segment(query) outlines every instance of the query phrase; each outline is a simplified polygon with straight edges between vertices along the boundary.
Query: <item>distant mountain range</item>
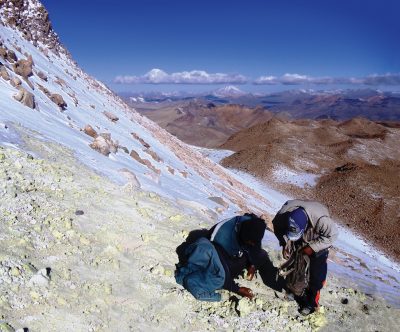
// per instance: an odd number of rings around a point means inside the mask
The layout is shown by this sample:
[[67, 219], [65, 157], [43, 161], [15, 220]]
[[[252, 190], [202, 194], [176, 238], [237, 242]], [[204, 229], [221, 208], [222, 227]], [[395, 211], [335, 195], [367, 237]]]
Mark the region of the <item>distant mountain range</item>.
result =
[[252, 94], [244, 92], [233, 86], [229, 86], [204, 94], [190, 94], [182, 92], [168, 93], [164, 93], [154, 92], [145, 94], [125, 93], [120, 94], [130, 105], [136, 108], [141, 108], [144, 103], [162, 103], [165, 105], [181, 101], [194, 100], [205, 102], [211, 102], [217, 105], [228, 104], [236, 104], [248, 107], [253, 107], [260, 106], [274, 113], [280, 113], [289, 118], [298, 118], [321, 119], [327, 118], [337, 120], [345, 120], [360, 116], [376, 121], [396, 121], [400, 120], [400, 93], [392, 92], [385, 92], [371, 89], [349, 90], [320, 91], [308, 90], [292, 90], [268, 94]]

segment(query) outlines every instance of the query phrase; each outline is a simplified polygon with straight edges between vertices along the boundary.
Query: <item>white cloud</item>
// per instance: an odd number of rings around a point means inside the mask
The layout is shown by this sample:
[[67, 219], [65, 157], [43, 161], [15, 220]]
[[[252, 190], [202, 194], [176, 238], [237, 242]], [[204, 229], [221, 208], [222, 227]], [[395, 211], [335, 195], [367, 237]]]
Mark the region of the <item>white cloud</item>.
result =
[[254, 81], [254, 84], [259, 85], [272, 85], [279, 84], [278, 78], [274, 76], [262, 76], [258, 78]]
[[254, 81], [254, 84], [259, 85], [275, 85], [279, 84], [288, 85], [313, 84], [329, 84], [333, 83], [333, 79], [329, 77], [319, 77], [317, 78], [306, 75], [286, 73], [280, 77], [272, 76], [262, 76], [258, 78]]
[[388, 74], [380, 75], [371, 75], [365, 78], [363, 83], [367, 85], [400, 85], [400, 74], [396, 74], [386, 73]]
[[124, 84], [243, 84], [247, 83], [247, 79], [245, 76], [238, 74], [212, 73], [208, 73], [205, 71], [198, 70], [178, 72], [169, 74], [160, 69], [153, 69], [144, 75], [140, 76], [117, 76], [114, 80], [115, 83]]
[[372, 75], [364, 77], [357, 78], [351, 77], [345, 78], [341, 77], [314, 77], [306, 75], [294, 74], [287, 73], [279, 77], [271, 76], [262, 76], [256, 79], [252, 84], [259, 85], [277, 85], [281, 84], [286, 85], [293, 85], [310, 84], [319, 85], [342, 84], [367, 85], [400, 85], [400, 74], [396, 74]]

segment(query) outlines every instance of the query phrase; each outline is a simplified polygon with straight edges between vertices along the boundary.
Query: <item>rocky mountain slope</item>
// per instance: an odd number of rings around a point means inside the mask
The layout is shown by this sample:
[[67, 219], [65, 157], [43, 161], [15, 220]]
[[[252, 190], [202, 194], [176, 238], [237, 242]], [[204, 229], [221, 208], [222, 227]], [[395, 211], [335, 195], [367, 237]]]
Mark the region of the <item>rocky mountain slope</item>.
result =
[[244, 170], [269, 181], [274, 180], [279, 188], [285, 187], [289, 192], [305, 197], [314, 197], [326, 203], [330, 209], [340, 220], [351, 228], [362, 234], [398, 259], [400, 258], [400, 220], [398, 208], [399, 196], [400, 153], [398, 147], [400, 132], [399, 128], [392, 128], [361, 118], [357, 118], [343, 122], [336, 122], [332, 120], [313, 121], [308, 120], [287, 121], [275, 118], [267, 122], [244, 130], [230, 137], [221, 147], [237, 152], [222, 161], [223, 166]]
[[[146, 118], [131, 109], [102, 84], [83, 72], [54, 38], [45, 10], [38, 0], [0, 2], [0, 235], [0, 331], [140, 331], [271, 330], [288, 330], [311, 331], [323, 327], [327, 330], [349, 329], [377, 330], [391, 330], [399, 325], [398, 308], [399, 273], [394, 264], [365, 257], [362, 249], [353, 248], [356, 239], [344, 231], [345, 237], [339, 241], [333, 256], [336, 268], [323, 292], [322, 310], [306, 318], [300, 317], [295, 303], [284, 302], [282, 293], [265, 286], [261, 275], [251, 284], [244, 280], [239, 282], [253, 288], [257, 295], [253, 302], [223, 291], [223, 303], [205, 303], [196, 301], [175, 282], [173, 275], [177, 246], [184, 241], [191, 230], [210, 227], [217, 221], [233, 214], [248, 211], [271, 216], [287, 198], [272, 191], [263, 191], [252, 182], [225, 169], [177, 139]], [[276, 266], [282, 260], [272, 233], [267, 232], [265, 246]], [[363, 268], [368, 258], [371, 272]]]

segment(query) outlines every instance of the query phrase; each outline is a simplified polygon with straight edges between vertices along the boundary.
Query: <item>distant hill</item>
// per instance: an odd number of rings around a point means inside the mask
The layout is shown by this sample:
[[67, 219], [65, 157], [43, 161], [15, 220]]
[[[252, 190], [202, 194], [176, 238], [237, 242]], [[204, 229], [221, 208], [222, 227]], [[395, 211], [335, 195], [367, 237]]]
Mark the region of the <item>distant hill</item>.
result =
[[276, 183], [276, 188], [285, 188], [291, 195], [307, 198], [313, 197], [327, 204], [332, 212], [352, 229], [366, 234], [389, 253], [400, 258], [400, 222], [398, 210], [400, 179], [400, 151], [397, 146], [400, 139], [400, 130], [390, 123], [390, 127], [362, 118], [356, 118], [342, 122], [331, 120], [298, 120], [290, 121], [274, 118], [268, 121], [243, 130], [231, 136], [221, 147], [237, 152], [221, 161], [223, 166], [241, 170], [252, 174], [271, 183]]
[[214, 147], [218, 146], [226, 141], [228, 137], [236, 132], [260, 122], [265, 122], [272, 118], [273, 114], [261, 107], [253, 108], [237, 105], [217, 105], [211, 102], [207, 102], [195, 100], [180, 102], [172, 102], [157, 104], [142, 104], [141, 107], [137, 107], [136, 110], [158, 124], [172, 134], [187, 143], [198, 146], [207, 147]]
[[254, 94], [246, 93], [234, 87], [228, 86], [206, 94], [195, 94], [180, 93], [166, 94], [160, 93], [136, 94], [122, 93], [121, 96], [132, 106], [136, 108], [141, 108], [144, 103], [162, 103], [177, 102], [191, 100], [201, 100], [205, 103], [212, 102], [218, 105], [227, 104], [236, 104], [251, 107], [261, 106], [274, 113], [282, 113], [286, 116], [295, 119], [303, 118], [314, 119], [324, 119], [347, 120], [359, 116], [363, 117], [376, 121], [400, 121], [400, 94], [393, 92], [385, 92], [371, 89], [349, 90], [325, 91], [301, 90], [292, 90], [269, 94]]

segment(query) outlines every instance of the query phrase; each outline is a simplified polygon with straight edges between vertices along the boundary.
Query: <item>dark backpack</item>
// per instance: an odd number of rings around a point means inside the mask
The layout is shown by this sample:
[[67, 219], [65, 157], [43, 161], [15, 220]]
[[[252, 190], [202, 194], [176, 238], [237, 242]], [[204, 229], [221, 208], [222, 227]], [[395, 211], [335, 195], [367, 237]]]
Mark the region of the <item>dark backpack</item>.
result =
[[292, 242], [288, 240], [287, 246], [290, 246], [289, 251], [291, 254], [289, 259], [279, 267], [279, 275], [285, 278], [286, 285], [287, 289], [291, 291], [295, 295], [300, 297], [303, 296], [309, 284], [310, 276], [310, 257], [302, 253], [302, 247], [296, 248]]

